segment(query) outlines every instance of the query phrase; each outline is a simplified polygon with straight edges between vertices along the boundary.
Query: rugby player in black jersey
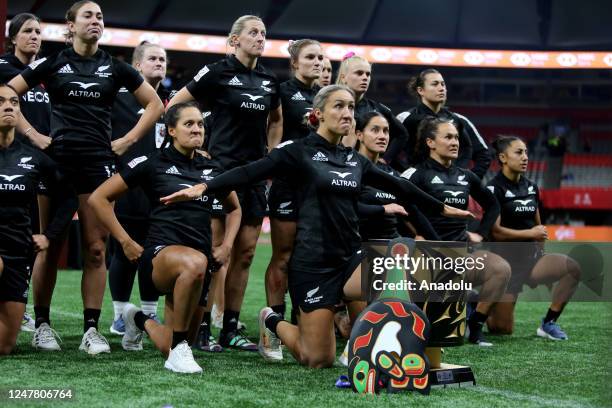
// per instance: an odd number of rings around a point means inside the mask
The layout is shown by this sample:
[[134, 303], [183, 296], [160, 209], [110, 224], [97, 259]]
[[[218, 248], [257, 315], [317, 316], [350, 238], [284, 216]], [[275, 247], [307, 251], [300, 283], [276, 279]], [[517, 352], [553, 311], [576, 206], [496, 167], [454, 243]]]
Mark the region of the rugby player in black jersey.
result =
[[[11, 19], [5, 46], [7, 54], [0, 56], [0, 83], [6, 83], [23, 71], [29, 63], [33, 62], [40, 50], [42, 40], [40, 22], [38, 17], [29, 13], [20, 13]], [[50, 106], [49, 95], [42, 86], [37, 85], [22, 96], [20, 103], [22, 113], [36, 130], [44, 134], [49, 134], [50, 116]], [[46, 229], [48, 208], [48, 200], [46, 196], [41, 194], [33, 199], [31, 207], [32, 230], [36, 232]], [[22, 331], [35, 331], [35, 320], [26, 312], [22, 324]], [[29, 144], [33, 143], [26, 135], [16, 134], [19, 140]], [[38, 220], [41, 215], [43, 224], [41, 227]], [[42, 148], [47, 146], [33, 144], [37, 147]], [[42, 210], [39, 216], [39, 203]], [[41, 140], [36, 138], [34, 142]]]
[[[303, 138], [309, 134], [308, 117], [312, 109], [312, 102], [319, 88], [315, 83], [320, 76], [323, 65], [323, 53], [319, 42], [311, 39], [302, 39], [290, 42], [288, 49], [293, 77], [280, 85], [280, 93], [283, 116], [283, 127], [282, 142]], [[299, 199], [295, 187], [285, 178], [279, 177], [274, 180], [269, 193], [268, 199], [272, 246], [272, 256], [266, 272], [266, 288], [267, 304], [277, 313], [285, 316], [285, 293], [287, 289], [287, 268], [295, 237], [298, 204]]]
[[[87, 201], [88, 195], [114, 172], [114, 154], [121, 155], [152, 127], [163, 111], [163, 104], [151, 86], [131, 66], [112, 57], [97, 46], [105, 25], [99, 5], [91, 1], [80, 1], [73, 4], [66, 13], [67, 27], [67, 37], [72, 46], [52, 56], [35, 61], [24, 71], [9, 82], [20, 95], [42, 82], [49, 93], [52, 107], [51, 130], [52, 142], [48, 151], [68, 181], [74, 185], [79, 201], [78, 215], [81, 228], [81, 243], [84, 261], [81, 291], [84, 309], [84, 335], [79, 349], [91, 354], [111, 351], [107, 341], [97, 330], [106, 281], [105, 244], [108, 233], [96, 217]], [[57, 274], [58, 246], [52, 245], [46, 252], [44, 262], [35, 269], [33, 278], [35, 311], [37, 328], [33, 341], [35, 347], [43, 349], [60, 349], [49, 329], [49, 311]], [[117, 92], [123, 86], [132, 92], [145, 110], [137, 124], [124, 136], [111, 142], [111, 111]], [[35, 130], [28, 130], [32, 127], [22, 115], [17, 128], [23, 133], [32, 132], [34, 138], [48, 138]]]
[[505, 294], [500, 303], [494, 304], [487, 322], [489, 331], [496, 334], [512, 334], [514, 323], [514, 310], [517, 298], [524, 284], [534, 287], [540, 284], [551, 284], [558, 282], [552, 292], [552, 302], [548, 310], [536, 332], [538, 336], [554, 340], [567, 340], [567, 335], [556, 322], [575, 291], [581, 277], [581, 268], [574, 260], [563, 254], [544, 254], [543, 243], [549, 238], [546, 228], [541, 222], [539, 207], [539, 190], [537, 185], [525, 177], [528, 161], [527, 145], [519, 138], [514, 136], [500, 136], [493, 145], [502, 169], [487, 185], [500, 204], [501, 212], [492, 229], [492, 236], [496, 242], [520, 242], [525, 244], [510, 244], [506, 247], [496, 243], [493, 250], [511, 261], [512, 275]]
[[[109, 332], [123, 336], [124, 324], [121, 314], [124, 306], [129, 300], [138, 266], [126, 259], [119, 244], [111, 237], [109, 241], [109, 253], [111, 257], [109, 268], [109, 288], [113, 300], [114, 318]], [[168, 102], [170, 91], [160, 85], [166, 75], [167, 61], [166, 51], [159, 45], [143, 42], [133, 50], [132, 64], [149, 84], [155, 89], [164, 104]], [[150, 207], [148, 200], [140, 187], [131, 190], [115, 202], [115, 213], [132, 238], [142, 245], [146, 237], [147, 223]], [[134, 96], [125, 88], [121, 88], [114, 103], [112, 115], [112, 140], [116, 140], [124, 136], [138, 121], [144, 110]], [[165, 135], [165, 126], [161, 118], [153, 128], [142, 138], [128, 149], [126, 153], [116, 158], [117, 171], [124, 169], [130, 161], [137, 157], [150, 154], [160, 147]], [[154, 288], [146, 284], [148, 280], [138, 279], [142, 311], [149, 315], [156, 315], [158, 296]]]
[[[263, 158], [267, 149], [273, 149], [280, 141], [282, 134], [282, 109], [280, 103], [279, 84], [275, 75], [257, 62], [265, 49], [266, 29], [260, 17], [247, 15], [239, 18], [233, 23], [227, 43], [236, 52], [218, 62], [204, 66], [189, 84], [177, 93], [168, 104], [196, 100], [205, 108], [211, 110], [213, 118], [208, 153], [225, 171]], [[237, 191], [243, 211], [242, 224], [234, 246], [225, 284], [225, 309], [219, 343], [223, 346], [256, 352], [258, 346], [247, 338], [243, 331], [238, 329], [239, 314], [242, 306], [249, 273], [266, 208], [265, 185], [263, 181], [254, 185], [247, 186]]]
[[416, 107], [397, 115], [397, 119], [402, 123], [408, 133], [408, 140], [405, 146], [405, 154], [407, 162], [403, 164], [403, 167], [414, 165], [418, 160], [416, 155], [417, 145], [417, 131], [422, 120], [428, 117], [439, 117], [453, 120], [458, 131], [460, 140], [459, 155], [454, 163], [458, 167], [467, 168], [471, 160], [475, 164], [470, 170], [479, 177], [483, 177], [489, 167], [491, 160], [490, 154], [486, 143], [472, 122], [466, 117], [455, 112], [451, 112], [445, 105], [447, 100], [447, 88], [443, 77], [437, 70], [429, 68], [423, 71], [411, 79], [408, 86], [409, 90], [417, 99], [419, 103]]
[[354, 93], [347, 86], [333, 85], [320, 89], [313, 102], [313, 110], [318, 126], [316, 131], [301, 139], [287, 141], [271, 151], [269, 155], [253, 163], [233, 169], [220, 175], [207, 184], [199, 184], [162, 198], [162, 202], [171, 206], [175, 202], [198, 199], [208, 189], [212, 192], [225, 188], [253, 183], [270, 176], [291, 175], [291, 181], [300, 188], [300, 203], [295, 244], [289, 266], [289, 289], [293, 304], [300, 308], [299, 326], [292, 325], [266, 306], [260, 313], [260, 337], [259, 352], [268, 360], [282, 360], [279, 338], [300, 363], [312, 367], [327, 367], [332, 365], [335, 357], [334, 307], [340, 300], [357, 301], [362, 298], [360, 284], [361, 238], [358, 231], [359, 221], [356, 209], [362, 183], [369, 183], [399, 196], [402, 202], [414, 202], [449, 216], [468, 217], [470, 213], [446, 205], [419, 190], [411, 183], [381, 171], [353, 149], [339, 145], [340, 139], [348, 133], [352, 125], [355, 100]]
[[[196, 373], [203, 371], [195, 361], [188, 341], [188, 330], [199, 300], [208, 263], [211, 259], [211, 238], [210, 219], [212, 196], [205, 195], [196, 200], [174, 204], [167, 206], [160, 203], [161, 197], [201, 182], [214, 166], [209, 159], [195, 152], [203, 144], [204, 130], [202, 114], [195, 103], [174, 104], [166, 113], [167, 132], [172, 139], [171, 146], [146, 156], [135, 157], [124, 169], [101, 185], [89, 198], [90, 203], [99, 217], [122, 247], [126, 257], [133, 262], [140, 260], [141, 276], [150, 278], [158, 292], [166, 295], [167, 320], [172, 326], [162, 325], [130, 303], [125, 306], [123, 315], [126, 326], [121, 346], [126, 350], [141, 350], [143, 330], [167, 359], [165, 363], [166, 368], [175, 372]], [[112, 207], [112, 201], [135, 186], [143, 189], [151, 204], [150, 222], [144, 248], [133, 239], [118, 221]], [[226, 263], [230, 255], [229, 249], [238, 230], [240, 222], [240, 207], [235, 193], [219, 192], [218, 197], [222, 202], [227, 213], [231, 215], [224, 239], [228, 244], [223, 252], [214, 255], [218, 263]]]
[[[61, 236], [63, 230], [72, 218], [72, 212], [69, 208], [59, 213], [41, 234], [32, 234], [30, 214], [30, 205], [37, 192], [39, 182], [45, 180], [50, 190], [66, 189], [59, 177], [55, 163], [38, 149], [16, 139], [15, 130], [20, 115], [20, 100], [15, 90], [5, 84], [0, 84], [0, 200], [1, 204], [0, 209], [0, 354], [9, 354], [14, 348], [27, 301], [30, 272], [34, 253], [45, 250], [51, 241]], [[74, 208], [77, 202], [70, 203], [68, 200], [63, 203]]]
[[323, 64], [322, 68], [320, 77], [316, 81], [316, 85], [320, 88], [330, 85], [332, 82], [332, 65], [330, 59], [324, 55]]
[[[421, 189], [444, 203], [464, 210], [468, 208], [468, 199], [471, 195], [484, 209], [483, 217], [477, 232], [467, 231], [467, 220], [448, 220], [428, 208], [422, 209], [441, 239], [445, 241], [464, 241], [478, 243], [488, 236], [493, 225], [499, 214], [499, 205], [489, 190], [482, 186], [479, 177], [469, 170], [458, 167], [452, 163], [458, 156], [460, 143], [458, 131], [453, 122], [443, 118], [425, 118], [420, 124], [418, 132], [417, 154], [421, 159], [421, 163], [405, 171], [401, 176], [410, 180]], [[479, 302], [474, 312], [468, 317], [469, 341], [480, 346], [492, 346], [484, 337], [482, 329], [494, 300], [500, 299], [504, 292], [510, 276], [510, 267], [504, 259], [495, 254], [479, 250], [471, 254], [474, 258], [483, 257], [484, 270], [479, 271], [475, 268], [466, 272], [466, 279], [475, 285], [482, 284], [480, 295], [483, 301]]]
[[[406, 130], [396, 118], [388, 107], [380, 103], [365, 97], [371, 81], [371, 74], [372, 70], [371, 65], [367, 60], [361, 57], [349, 52], [340, 65], [335, 83], [346, 85], [355, 92], [356, 98], [355, 117], [359, 116], [371, 111], [376, 111], [381, 113], [388, 120], [390, 131], [390, 142], [387, 150], [383, 157], [385, 163], [391, 164], [403, 148], [407, 140]], [[350, 136], [342, 141], [346, 145], [354, 146], [356, 140]]]

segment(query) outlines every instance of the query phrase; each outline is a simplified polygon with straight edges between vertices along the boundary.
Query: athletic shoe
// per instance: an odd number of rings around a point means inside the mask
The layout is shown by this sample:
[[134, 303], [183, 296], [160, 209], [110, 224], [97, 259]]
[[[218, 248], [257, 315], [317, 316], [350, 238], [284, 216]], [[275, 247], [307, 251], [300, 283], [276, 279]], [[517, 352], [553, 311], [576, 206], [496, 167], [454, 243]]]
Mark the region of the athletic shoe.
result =
[[23, 316], [21, 326], [21, 331], [28, 332], [33, 332], [36, 330], [35, 325], [35, 321], [26, 311]]
[[338, 359], [338, 361], [342, 366], [347, 367], [348, 367], [349, 364], [348, 359], [348, 349], [349, 345], [348, 342], [347, 342], [343, 351]]
[[57, 340], [61, 341], [60, 337], [55, 330], [50, 327], [48, 323], [42, 323], [39, 327], [35, 329], [34, 335], [31, 343], [34, 348], [46, 351], [57, 351], [61, 350]]
[[201, 351], [214, 353], [223, 352], [223, 348], [215, 339], [212, 335], [210, 331], [210, 327], [205, 324], [200, 325], [200, 326], [197, 338], [193, 346], [193, 348]]
[[134, 318], [135, 314], [142, 310], [133, 304], [129, 303], [125, 307], [123, 313], [125, 317], [124, 324], [125, 322], [125, 332], [122, 338], [122, 346], [125, 351], [141, 351], [143, 348], [142, 343], [143, 331], [137, 327]]
[[551, 321], [544, 323], [544, 320], [541, 325], [536, 332], [538, 336], [552, 340], [566, 340], [569, 338], [566, 334], [555, 321]]
[[84, 351], [91, 355], [96, 355], [102, 353], [110, 353], [110, 347], [108, 342], [104, 336], [98, 332], [95, 327], [90, 327], [84, 334], [82, 340], [79, 350]]
[[120, 315], [118, 319], [113, 321], [112, 325], [111, 325], [109, 330], [111, 334], [113, 334], [123, 336], [125, 332], [125, 323], [123, 317], [123, 315]]
[[221, 331], [219, 341], [222, 347], [227, 348], [231, 348], [246, 351], [258, 352], [258, 345], [250, 341], [247, 336], [243, 329], [237, 329], [236, 331], [228, 332]]
[[260, 334], [258, 348], [259, 353], [266, 361], [282, 361], [283, 355], [278, 337], [270, 330], [265, 326], [265, 321], [274, 311], [269, 307], [264, 307], [259, 314], [259, 332]]
[[481, 330], [474, 331], [470, 331], [470, 332], [468, 336], [468, 341], [473, 344], [483, 347], [492, 347], [493, 343], [489, 342], [485, 337], [481, 328]]
[[165, 362], [164, 367], [169, 370], [179, 373], [202, 373], [202, 368], [198, 365], [194, 359], [192, 351], [187, 342], [188, 341], [183, 341], [174, 348], [170, 350], [168, 358]]

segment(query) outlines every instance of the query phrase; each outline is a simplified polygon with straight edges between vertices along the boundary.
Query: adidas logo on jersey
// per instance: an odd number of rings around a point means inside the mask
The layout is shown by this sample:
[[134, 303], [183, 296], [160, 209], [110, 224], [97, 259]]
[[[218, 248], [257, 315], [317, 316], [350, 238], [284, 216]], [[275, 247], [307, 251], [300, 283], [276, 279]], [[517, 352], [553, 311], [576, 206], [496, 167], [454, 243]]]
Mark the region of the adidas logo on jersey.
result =
[[129, 168], [133, 168], [138, 165], [138, 164], [147, 160], [147, 156], [140, 156], [131, 160], [128, 164]]
[[66, 64], [58, 70], [58, 73], [61, 74], [65, 74], [74, 73], [74, 72], [69, 64]]
[[515, 195], [509, 190], [507, 190], [505, 194], [505, 197], [510, 198], [515, 197]]
[[168, 174], [177, 175], [181, 175], [181, 174], [176, 167], [177, 166], [171, 166], [173, 167], [168, 168], [165, 173]]
[[44, 62], [47, 58], [45, 57], [40, 59], [39, 59], [29, 64], [29, 67], [33, 70], [37, 68], [37, 66]]
[[235, 75], [229, 82], [228, 80], [228, 85], [237, 86], [243, 86], [243, 84]]
[[431, 184], [444, 184], [444, 182], [437, 176], [436, 176], [431, 180]]
[[298, 90], [291, 98], [291, 100], [298, 101], [304, 101], [306, 100], [300, 92]]
[[318, 161], [327, 162], [328, 160], [327, 156], [321, 152], [320, 151], [316, 153], [312, 158], [313, 161]]

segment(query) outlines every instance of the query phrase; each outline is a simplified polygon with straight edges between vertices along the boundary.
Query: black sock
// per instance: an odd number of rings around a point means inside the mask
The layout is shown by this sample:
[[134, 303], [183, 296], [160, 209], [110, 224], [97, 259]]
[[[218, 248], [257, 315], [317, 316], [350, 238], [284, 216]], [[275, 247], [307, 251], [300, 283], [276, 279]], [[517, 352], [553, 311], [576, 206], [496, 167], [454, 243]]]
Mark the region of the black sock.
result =
[[46, 323], [50, 326], [50, 307], [42, 306], [34, 306], [35, 318], [35, 327], [38, 328], [42, 323]]
[[222, 332], [232, 332], [237, 330], [238, 321], [240, 312], [233, 311], [226, 308], [224, 311], [223, 320], [223, 327]]
[[186, 331], [181, 332], [173, 331], [172, 346], [171, 348], [173, 349], [180, 343], [187, 340], [187, 338], [188, 332]]
[[284, 303], [276, 305], [270, 307], [276, 313], [280, 315], [283, 320], [285, 315], [286, 309], [286, 304]]
[[488, 316], [477, 311], [474, 311], [468, 320], [468, 325], [470, 329], [470, 337], [473, 337], [472, 333], [475, 335], [482, 330], [482, 328], [488, 317]]
[[544, 319], [544, 323], [547, 323], [551, 321], [555, 321], [556, 322], [559, 317], [561, 313], [561, 311], [554, 311], [549, 308], [546, 315]]
[[278, 325], [284, 319], [280, 315], [276, 313], [272, 313], [265, 319], [264, 323], [266, 327], [276, 335], [277, 334], [276, 330]]
[[209, 326], [211, 325], [211, 312], [205, 312], [202, 319], [201, 324], [205, 324]]
[[98, 323], [101, 311], [100, 309], [96, 309], [86, 308], [83, 313], [84, 319], [84, 332], [86, 332], [89, 328], [94, 327], [97, 331], [98, 325]]
[[145, 331], [145, 322], [150, 319], [152, 318], [141, 311], [138, 311], [134, 316], [134, 320], [136, 325], [140, 330]]

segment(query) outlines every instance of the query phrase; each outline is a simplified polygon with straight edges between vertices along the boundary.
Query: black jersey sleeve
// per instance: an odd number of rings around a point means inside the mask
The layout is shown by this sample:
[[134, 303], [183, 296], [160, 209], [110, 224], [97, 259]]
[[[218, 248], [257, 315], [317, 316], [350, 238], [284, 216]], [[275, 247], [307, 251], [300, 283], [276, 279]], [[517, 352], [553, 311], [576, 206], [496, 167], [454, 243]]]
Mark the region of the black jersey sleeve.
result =
[[210, 94], [214, 92], [218, 83], [218, 78], [220, 71], [219, 63], [216, 63], [203, 66], [190, 82], [186, 85], [186, 89], [191, 93], [195, 100], [199, 101], [208, 100], [211, 96]]
[[144, 81], [143, 77], [130, 65], [124, 62], [114, 58], [112, 59], [113, 65], [113, 69], [115, 73], [115, 78], [118, 82], [117, 90], [118, 89], [123, 86], [130, 92], [132, 93], [139, 88]]
[[270, 110], [274, 110], [278, 108], [281, 104], [281, 93], [280, 84], [278, 80], [277, 79], [275, 86], [275, 92], [271, 97]]
[[30, 89], [31, 88], [41, 83], [45, 83], [46, 80], [51, 73], [54, 63], [54, 57], [45, 57], [32, 62], [21, 74]]
[[140, 185], [144, 185], [149, 182], [154, 172], [154, 166], [150, 156], [140, 156], [130, 161], [124, 169], [119, 172], [120, 175], [130, 189]]
[[408, 219], [413, 225], [417, 231], [418, 234], [423, 236], [427, 240], [439, 241], [440, 237], [439, 236], [429, 221], [416, 205], [412, 204], [404, 206], [408, 214]]
[[375, 204], [367, 204], [359, 200], [357, 207], [357, 211], [359, 216], [365, 218], [379, 216], [385, 213], [384, 206]]
[[264, 179], [282, 174], [286, 175], [295, 170], [296, 165], [299, 161], [299, 156], [300, 148], [291, 140], [280, 144], [275, 148], [265, 157], [249, 164], [237, 167], [218, 176], [206, 184], [208, 191], [214, 192], [221, 189], [230, 190], [256, 182]]
[[384, 155], [384, 158], [387, 163], [391, 163], [404, 148], [408, 140], [408, 134], [405, 128], [400, 121], [396, 118], [388, 107], [378, 102], [378, 109], [388, 121], [391, 138], [388, 148]]
[[41, 159], [41, 180], [47, 187], [49, 195], [57, 202], [59, 203], [57, 208], [44, 233], [49, 240], [55, 240], [60, 238], [70, 223], [74, 214], [78, 208], [78, 200], [76, 192], [71, 183], [67, 183], [62, 177], [56, 166], [55, 162], [43, 153], [40, 153]]
[[486, 142], [480, 134], [473, 123], [466, 117], [455, 112], [454, 113], [455, 119], [457, 119], [461, 124], [462, 131], [471, 145], [471, 157], [468, 157], [475, 163], [471, 170], [475, 174], [480, 178], [484, 176], [490, 165], [491, 161], [491, 155]]
[[372, 185], [384, 191], [396, 194], [405, 200], [414, 202], [419, 206], [433, 208], [439, 212], [443, 212], [444, 204], [430, 195], [421, 190], [411, 182], [388, 174], [374, 166], [367, 158], [362, 156], [358, 159], [363, 163], [363, 183]]
[[484, 237], [488, 237], [492, 227], [500, 213], [500, 205], [494, 195], [488, 188], [483, 186], [479, 177], [471, 171], [466, 171], [467, 176], [470, 184], [470, 195], [480, 204], [484, 211], [483, 216], [478, 229], [476, 232]]

